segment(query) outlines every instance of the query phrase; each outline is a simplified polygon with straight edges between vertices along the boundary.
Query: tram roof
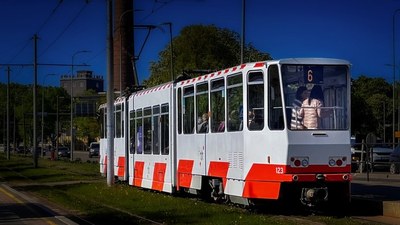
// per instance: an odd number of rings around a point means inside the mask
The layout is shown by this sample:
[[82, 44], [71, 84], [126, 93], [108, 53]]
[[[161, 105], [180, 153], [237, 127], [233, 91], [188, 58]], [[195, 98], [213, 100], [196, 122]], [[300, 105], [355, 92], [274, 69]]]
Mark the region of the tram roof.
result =
[[346, 60], [329, 58], [286, 58], [288, 59], [271, 60], [255, 62], [251, 62], [224, 69], [218, 71], [192, 78], [187, 79], [177, 82], [177, 86], [183, 86], [187, 84], [199, 82], [204, 81], [221, 76], [222, 77], [226, 75], [239, 72], [245, 69], [252, 68], [261, 68], [267, 65], [272, 64], [299, 64], [322, 65], [350, 65], [350, 62]]
[[[239, 72], [247, 68], [261, 68], [267, 65], [274, 64], [300, 64], [323, 65], [351, 65], [349, 61], [341, 59], [327, 58], [288, 58], [284, 59], [270, 60], [265, 61], [253, 62], [246, 63], [214, 72], [196, 77], [183, 80], [177, 82], [177, 86], [185, 86], [186, 84], [199, 82], [208, 80], [212, 78], [222, 77], [228, 74]], [[168, 88], [172, 85], [172, 81], [153, 87], [138, 91], [129, 96], [129, 98], [154, 92]], [[116, 104], [126, 98], [124, 97], [120, 97], [115, 100]], [[101, 108], [105, 108], [107, 104], [103, 104], [98, 107]]]
[[266, 61], [267, 63], [271, 63], [276, 62], [280, 64], [310, 64], [317, 65], [321, 64], [338, 65], [350, 65], [350, 62], [346, 60], [341, 59], [327, 58], [285, 58], [287, 59], [283, 59]]

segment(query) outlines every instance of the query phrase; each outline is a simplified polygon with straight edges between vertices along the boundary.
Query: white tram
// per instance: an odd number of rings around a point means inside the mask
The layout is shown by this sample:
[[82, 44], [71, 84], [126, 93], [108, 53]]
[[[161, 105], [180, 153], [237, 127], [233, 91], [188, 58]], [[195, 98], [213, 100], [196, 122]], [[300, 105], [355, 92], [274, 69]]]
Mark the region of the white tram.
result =
[[[330, 200], [345, 202], [350, 200], [351, 161], [350, 152], [350, 65], [348, 61], [333, 59], [311, 58], [295, 58], [242, 64], [238, 66], [194, 78], [172, 82], [133, 93], [129, 98], [118, 98], [114, 104], [115, 122], [115, 175], [135, 186], [171, 193], [175, 191], [186, 191], [192, 193], [199, 193], [217, 200], [229, 201], [248, 205], [251, 201], [267, 199], [300, 199], [303, 204], [310, 205]], [[296, 91], [302, 87], [306, 94], [316, 88], [321, 89], [320, 104], [312, 106], [294, 105]], [[106, 173], [107, 156], [105, 135], [107, 130], [102, 129], [100, 172]], [[105, 104], [100, 109], [103, 122], [106, 122]], [[306, 110], [318, 112], [309, 114]]]

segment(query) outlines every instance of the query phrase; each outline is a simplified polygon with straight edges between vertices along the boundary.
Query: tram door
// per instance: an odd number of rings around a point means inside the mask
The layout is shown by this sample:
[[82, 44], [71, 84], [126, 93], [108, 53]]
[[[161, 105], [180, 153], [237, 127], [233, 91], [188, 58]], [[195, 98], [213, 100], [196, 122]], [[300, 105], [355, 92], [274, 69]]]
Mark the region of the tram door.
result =
[[134, 173], [133, 174], [134, 168], [134, 161], [135, 141], [135, 136], [136, 132], [135, 125], [135, 113], [133, 105], [133, 97], [129, 98], [129, 117], [128, 115], [129, 121], [129, 133], [128, 131], [129, 137], [128, 143], [129, 159], [128, 167], [129, 165], [129, 176], [128, 181], [130, 185], [133, 185]]
[[126, 127], [125, 119], [126, 121], [125, 115], [126, 117], [125, 111], [126, 103], [125, 98], [124, 100], [115, 104], [115, 119], [114, 154], [114, 175], [119, 177], [119, 179], [123, 180], [127, 180], [125, 167], [126, 165], [125, 163], [126, 159], [126, 143], [125, 138], [126, 132], [125, 125]]
[[208, 135], [207, 135], [210, 131], [210, 116], [211, 114], [209, 110], [209, 98], [208, 91], [209, 89], [208, 82], [204, 82], [196, 84], [195, 113], [197, 120], [195, 125], [195, 129], [196, 137], [194, 141], [196, 145], [198, 156], [199, 168], [199, 174], [204, 175], [206, 174], [206, 163], [207, 143]]

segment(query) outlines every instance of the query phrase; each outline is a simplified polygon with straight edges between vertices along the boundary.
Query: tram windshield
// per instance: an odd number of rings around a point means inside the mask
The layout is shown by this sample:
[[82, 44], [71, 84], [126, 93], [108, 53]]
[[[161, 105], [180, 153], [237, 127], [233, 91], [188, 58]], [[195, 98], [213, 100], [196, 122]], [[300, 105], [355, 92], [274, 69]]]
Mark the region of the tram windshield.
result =
[[347, 86], [348, 67], [344, 65], [282, 65], [281, 69], [282, 75], [283, 89], [288, 129], [294, 130], [317, 129], [324, 130], [339, 130], [348, 129], [349, 125], [348, 98], [349, 100]]

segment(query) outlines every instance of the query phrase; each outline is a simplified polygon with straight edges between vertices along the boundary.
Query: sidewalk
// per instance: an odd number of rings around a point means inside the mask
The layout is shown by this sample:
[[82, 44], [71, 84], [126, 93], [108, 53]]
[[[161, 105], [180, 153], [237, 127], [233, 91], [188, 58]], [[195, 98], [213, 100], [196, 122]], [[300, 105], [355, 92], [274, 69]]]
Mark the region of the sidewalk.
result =
[[390, 174], [386, 172], [376, 172], [374, 173], [354, 173], [352, 183], [352, 196], [355, 197], [369, 198], [384, 201], [384, 200], [391, 201], [400, 201], [400, 174]]
[[[354, 173], [351, 187], [352, 195], [352, 207], [357, 217], [368, 220], [390, 224], [400, 224], [400, 175], [397, 174], [393, 175], [386, 172], [375, 172], [373, 173]], [[376, 215], [374, 216], [364, 216], [366, 215]]]

